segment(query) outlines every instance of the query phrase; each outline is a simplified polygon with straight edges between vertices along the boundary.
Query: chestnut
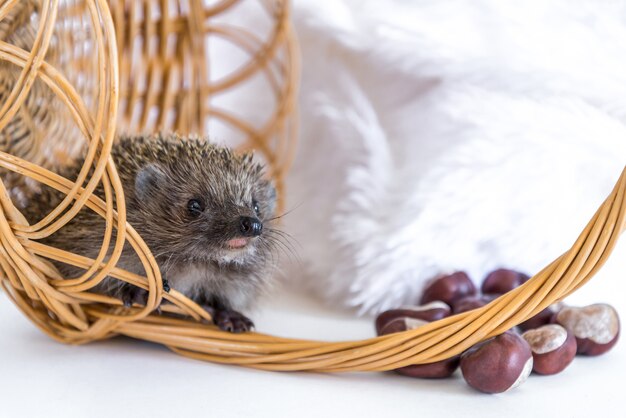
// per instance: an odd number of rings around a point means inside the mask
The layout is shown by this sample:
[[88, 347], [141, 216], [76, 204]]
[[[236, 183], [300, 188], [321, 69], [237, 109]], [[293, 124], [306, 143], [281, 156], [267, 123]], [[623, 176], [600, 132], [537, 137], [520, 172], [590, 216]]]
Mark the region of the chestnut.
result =
[[435, 279], [425, 286], [421, 299], [421, 304], [425, 304], [437, 300], [442, 301], [450, 305], [455, 301], [465, 296], [472, 295], [476, 293], [475, 285], [465, 272], [459, 271], [452, 274], [443, 276]]
[[526, 282], [531, 277], [521, 272], [502, 268], [493, 271], [488, 274], [483, 281], [481, 288], [482, 293], [504, 294]]
[[395, 309], [385, 311], [379, 314], [375, 321], [375, 326], [377, 334], [381, 336], [380, 332], [383, 326], [394, 319], [402, 317], [407, 317], [424, 320], [430, 322], [441, 319], [450, 315], [451, 313], [451, 308], [446, 303], [439, 301], [434, 301], [427, 304], [419, 306], [405, 306]]
[[518, 325], [519, 328], [524, 331], [537, 328], [550, 323], [553, 322], [553, 317], [558, 311], [560, 305], [554, 304], [544, 309], [534, 316], [525, 321]]
[[[445, 378], [451, 376], [459, 366], [459, 355], [454, 357], [436, 362], [427, 364], [411, 365], [395, 369], [394, 372], [407, 376], [421, 378]], [[410, 329], [414, 329], [427, 323], [425, 320], [408, 317], [398, 317], [386, 323], [383, 327], [378, 335], [384, 335], [392, 333], [405, 331]]]
[[521, 335], [529, 343], [533, 357], [533, 371], [538, 374], [547, 375], [557, 374], [564, 370], [573, 360], [576, 354], [577, 348], [577, 344], [574, 335], [558, 324], [548, 324], [536, 329], [528, 330]]
[[525, 381], [532, 370], [533, 364], [533, 356], [529, 345], [522, 337], [512, 332], [506, 332], [476, 345], [462, 354], [460, 364], [463, 377], [470, 386], [485, 393], [500, 393], [515, 388]]
[[479, 308], [489, 303], [500, 295], [490, 295], [474, 295], [466, 296], [462, 298], [457, 300], [453, 303], [452, 310], [454, 314], [456, 314], [468, 311]]
[[577, 353], [582, 355], [595, 356], [603, 354], [611, 349], [615, 344], [619, 338], [620, 326], [619, 318], [616, 311], [612, 306], [602, 303], [581, 307], [564, 307], [555, 315], [554, 322], [561, 325], [575, 336], [577, 343]]
[[418, 328], [418, 327], [428, 323], [427, 321], [420, 319], [409, 317], [398, 317], [387, 322], [382, 326], [378, 335], [385, 335], [404, 331]]
[[457, 369], [459, 365], [460, 358], [458, 355], [448, 359], [428, 364], [410, 365], [393, 370], [397, 373], [406, 376], [419, 378], [438, 379], [450, 377]]

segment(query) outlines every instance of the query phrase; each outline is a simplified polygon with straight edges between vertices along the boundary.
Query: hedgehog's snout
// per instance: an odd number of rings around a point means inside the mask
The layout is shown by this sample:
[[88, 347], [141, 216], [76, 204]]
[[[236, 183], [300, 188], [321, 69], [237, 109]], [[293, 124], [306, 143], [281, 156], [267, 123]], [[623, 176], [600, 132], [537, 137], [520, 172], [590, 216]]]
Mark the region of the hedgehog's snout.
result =
[[263, 227], [262, 223], [257, 217], [240, 216], [238, 226], [240, 234], [245, 237], [255, 237], [261, 235]]

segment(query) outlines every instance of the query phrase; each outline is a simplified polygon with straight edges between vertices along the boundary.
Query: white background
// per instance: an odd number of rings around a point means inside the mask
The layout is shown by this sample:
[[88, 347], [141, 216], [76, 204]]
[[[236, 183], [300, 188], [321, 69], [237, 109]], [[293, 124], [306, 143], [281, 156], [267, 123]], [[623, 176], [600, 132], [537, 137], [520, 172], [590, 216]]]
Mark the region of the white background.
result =
[[[624, 383], [626, 368], [626, 344], [622, 341], [608, 354], [595, 358], [579, 358], [562, 374], [550, 377], [532, 376], [524, 385], [508, 393], [497, 395], [484, 395], [469, 389], [458, 372], [452, 379], [436, 381], [412, 379], [390, 373], [357, 373], [338, 375], [266, 372], [200, 362], [178, 356], [158, 345], [120, 338], [78, 347], [58, 344], [40, 332], [0, 293], [0, 417], [86, 417], [145, 416], [154, 418], [167, 416], [262, 417], [288, 416], [292, 417], [405, 416], [564, 417], [623, 417]], [[353, 314], [319, 306], [309, 298], [289, 292], [278, 292], [254, 315], [260, 331], [279, 335], [334, 340], [368, 337], [373, 335], [372, 320], [367, 318], [356, 319]], [[618, 271], [616, 260], [626, 256], [626, 245], [620, 245], [603, 270], [582, 289], [569, 299], [570, 303], [611, 302], [625, 315], [624, 271]]]

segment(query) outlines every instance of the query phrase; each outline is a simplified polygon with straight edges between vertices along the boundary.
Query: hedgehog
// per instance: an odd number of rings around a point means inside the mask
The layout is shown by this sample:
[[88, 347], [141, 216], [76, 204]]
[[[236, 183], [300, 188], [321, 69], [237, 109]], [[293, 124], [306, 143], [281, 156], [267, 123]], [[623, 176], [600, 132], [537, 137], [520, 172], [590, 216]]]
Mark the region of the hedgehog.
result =
[[[276, 202], [276, 191], [271, 181], [265, 177], [263, 166], [254, 160], [252, 153], [240, 154], [197, 137], [181, 137], [175, 134], [122, 136], [113, 146], [111, 155], [123, 187], [127, 212], [127, 222], [139, 233], [154, 255], [164, 280], [164, 290], [170, 286], [196, 302], [211, 314], [214, 322], [220, 329], [232, 332], [249, 331], [254, 323], [241, 312], [249, 309], [270, 284], [274, 263], [273, 255], [280, 238], [280, 231], [272, 227]], [[98, 255], [104, 234], [105, 221], [93, 211], [85, 207], [66, 225], [41, 241], [48, 245], [93, 258]], [[94, 290], [120, 299], [127, 306], [146, 303], [147, 292], [143, 289], [108, 276]], [[42, 187], [40, 192], [30, 199], [23, 211], [31, 224], [41, 219], [55, 207], [64, 196], [49, 187]], [[145, 274], [142, 263], [127, 242], [117, 266], [140, 275]], [[62, 263], [54, 263], [64, 277], [77, 277], [84, 270]], [[66, 178], [75, 179], [83, 164], [79, 161], [61, 173]], [[103, 198], [101, 185], [95, 193]]]

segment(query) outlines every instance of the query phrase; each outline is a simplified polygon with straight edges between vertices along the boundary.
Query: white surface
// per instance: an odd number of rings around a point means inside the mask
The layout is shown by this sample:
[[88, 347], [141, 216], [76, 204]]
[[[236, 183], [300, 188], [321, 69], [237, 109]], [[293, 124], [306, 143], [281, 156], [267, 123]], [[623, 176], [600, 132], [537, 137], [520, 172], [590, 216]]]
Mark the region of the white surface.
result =
[[[467, 387], [458, 372], [453, 379], [436, 381], [412, 379], [390, 373], [356, 373], [340, 375], [265, 372], [205, 363], [180, 357], [157, 345], [122, 338], [78, 347], [61, 345], [44, 336], [21, 315], [0, 292], [0, 417], [88, 417], [144, 416], [153, 418], [170, 416], [255, 417], [403, 417], [428, 417], [465, 416], [488, 417], [623, 417], [624, 388], [626, 367], [626, 343], [622, 340], [609, 354], [596, 358], [579, 358], [562, 374], [550, 377], [532, 376], [525, 384], [511, 392], [493, 396], [480, 394]], [[371, 320], [321, 307], [304, 297], [281, 292], [268, 301], [255, 317], [260, 331], [282, 335], [334, 340], [368, 337], [373, 335]], [[612, 303], [624, 317], [626, 310], [623, 273], [613, 261], [626, 255], [623, 244], [604, 270], [569, 301], [584, 304], [600, 301]]]

